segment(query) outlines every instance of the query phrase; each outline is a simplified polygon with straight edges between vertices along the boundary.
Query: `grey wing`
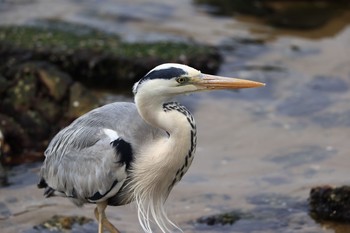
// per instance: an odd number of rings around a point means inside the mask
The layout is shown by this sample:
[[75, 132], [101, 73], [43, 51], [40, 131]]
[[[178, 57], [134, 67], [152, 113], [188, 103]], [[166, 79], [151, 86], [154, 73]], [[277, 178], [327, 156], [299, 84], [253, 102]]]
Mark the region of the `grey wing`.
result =
[[46, 187], [45, 196], [57, 195], [69, 197], [78, 205], [88, 202], [96, 202], [103, 201], [117, 194], [124, 183], [128, 175], [128, 171], [134, 158], [136, 152], [143, 144], [148, 143], [157, 138], [165, 136], [165, 133], [146, 124], [138, 114], [135, 105], [131, 103], [113, 103], [94, 110], [84, 115], [76, 120], [69, 126], [64, 129], [57, 134], [50, 143], [45, 153], [46, 158], [41, 169], [41, 175], [42, 179], [38, 186]]

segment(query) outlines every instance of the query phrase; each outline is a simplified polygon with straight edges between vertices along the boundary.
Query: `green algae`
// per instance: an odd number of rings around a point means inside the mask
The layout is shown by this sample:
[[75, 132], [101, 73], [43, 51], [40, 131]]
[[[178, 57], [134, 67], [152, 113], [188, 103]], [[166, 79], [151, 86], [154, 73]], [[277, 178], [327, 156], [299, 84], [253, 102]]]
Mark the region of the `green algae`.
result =
[[77, 50], [90, 50], [95, 52], [110, 53], [114, 55], [129, 58], [155, 57], [163, 59], [174, 59], [183, 56], [189, 55], [193, 56], [197, 55], [199, 56], [208, 54], [208, 49], [211, 50], [208, 46], [189, 44], [185, 43], [165, 42], [139, 43], [130, 43], [122, 42], [118, 36], [93, 30], [87, 30], [83, 33], [70, 30], [62, 30], [55, 28], [46, 28], [31, 26], [2, 26], [0, 29], [0, 43], [6, 43], [19, 48], [33, 50], [42, 50], [51, 49], [62, 52], [73, 53]]

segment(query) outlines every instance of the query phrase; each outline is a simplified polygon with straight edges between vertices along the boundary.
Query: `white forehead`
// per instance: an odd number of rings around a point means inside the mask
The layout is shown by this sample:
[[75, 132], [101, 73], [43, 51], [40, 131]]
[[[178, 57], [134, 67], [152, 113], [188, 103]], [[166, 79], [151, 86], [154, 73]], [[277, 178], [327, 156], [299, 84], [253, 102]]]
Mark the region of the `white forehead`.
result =
[[165, 63], [157, 66], [149, 72], [147, 73], [151, 73], [153, 71], [172, 68], [177, 68], [181, 69], [185, 71], [190, 75], [193, 74], [197, 74], [201, 72], [189, 66], [181, 64], [175, 63]]

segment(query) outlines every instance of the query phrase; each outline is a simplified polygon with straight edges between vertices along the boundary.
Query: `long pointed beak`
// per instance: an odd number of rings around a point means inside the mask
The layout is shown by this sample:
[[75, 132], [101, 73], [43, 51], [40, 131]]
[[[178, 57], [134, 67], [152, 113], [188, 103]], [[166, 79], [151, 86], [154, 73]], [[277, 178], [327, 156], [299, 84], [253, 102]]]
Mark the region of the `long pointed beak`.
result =
[[194, 84], [200, 88], [204, 90], [207, 89], [232, 89], [249, 88], [253, 88], [265, 86], [265, 83], [247, 80], [244, 79], [232, 78], [225, 77], [206, 74], [202, 74], [202, 76], [195, 80], [194, 79]]

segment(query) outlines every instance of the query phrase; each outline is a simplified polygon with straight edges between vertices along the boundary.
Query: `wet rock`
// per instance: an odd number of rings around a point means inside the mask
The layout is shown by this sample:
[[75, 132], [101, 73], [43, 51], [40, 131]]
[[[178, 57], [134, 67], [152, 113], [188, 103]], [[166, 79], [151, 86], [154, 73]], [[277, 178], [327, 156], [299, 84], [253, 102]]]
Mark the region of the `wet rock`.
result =
[[26, 67], [25, 66], [22, 70], [20, 67], [20, 71], [13, 76], [12, 79], [16, 81], [8, 91], [6, 91], [7, 95], [4, 101], [8, 102], [12, 105], [15, 110], [26, 109], [27, 109], [31, 106], [31, 102], [34, 101], [34, 98], [37, 91], [36, 80], [36, 78], [34, 74]]
[[[38, 139], [39, 141], [44, 140], [47, 138], [51, 131], [50, 132], [50, 127], [49, 122], [45, 120], [45, 118], [39, 111], [33, 110], [29, 110], [25, 111], [19, 111], [17, 112], [22, 114], [21, 115], [15, 118], [21, 125], [24, 128], [28, 135], [32, 138]], [[41, 106], [41, 100], [38, 104], [38, 106]]]
[[[9, 67], [4, 74], [4, 78], [12, 85], [6, 90], [4, 90], [2, 95], [3, 99], [0, 103], [1, 112], [0, 117], [0, 129], [2, 129], [5, 136], [8, 150], [6, 154], [1, 160], [6, 164], [17, 164], [22, 162], [36, 161], [43, 157], [42, 152], [46, 148], [49, 138], [58, 131], [61, 127], [88, 110], [95, 108], [98, 104], [97, 98], [83, 86], [73, 81], [69, 75], [59, 70], [55, 66], [45, 62], [27, 62]], [[73, 99], [79, 101], [80, 104], [73, 113], [68, 111], [70, 102], [68, 102]]]
[[209, 225], [209, 226], [216, 225], [224, 225], [228, 224], [231, 225], [235, 223], [237, 221], [241, 219], [241, 215], [243, 214], [237, 211], [233, 211], [229, 212], [205, 217], [199, 217], [201, 218], [197, 219], [197, 223]]
[[1, 163], [0, 164], [0, 188], [8, 185], [8, 178], [7, 173], [5, 169]]
[[54, 215], [53, 217], [40, 224], [36, 226], [34, 226], [35, 231], [32, 232], [73, 232], [79, 230], [74, 228], [82, 228], [82, 226], [90, 223], [93, 222], [93, 219], [87, 218], [83, 216], [68, 216]]
[[[7, 179], [7, 175], [6, 171], [1, 162], [0, 163], [0, 187], [6, 186], [8, 183]], [[0, 160], [3, 157], [4, 153], [5, 142], [3, 134], [0, 127]]]
[[15, 164], [31, 162], [35, 161], [42, 160], [43, 153], [37, 152], [38, 148], [42, 148], [46, 145], [46, 141], [38, 140], [38, 138], [36, 137], [31, 138], [26, 129], [26, 126], [18, 123], [12, 116], [3, 114], [0, 113], [0, 129], [4, 135], [4, 141], [1, 152], [2, 154], [0, 157], [0, 163], [6, 166], [9, 165], [15, 165]]
[[72, 81], [72, 80], [67, 74], [62, 72], [57, 69], [56, 69], [51, 66], [49, 66], [45, 68], [47, 69], [42, 69], [38, 70], [39, 79], [45, 86], [48, 90], [48, 94], [52, 97], [57, 101], [59, 101], [63, 99], [67, 92], [70, 85], [71, 85]]
[[324, 1], [319, 1], [320, 4], [312, 3], [310, 5], [310, 1], [300, 1], [297, 3], [288, 3], [286, 0], [285, 3], [277, 3], [273, 3], [269, 6], [273, 8], [273, 14], [267, 17], [267, 21], [272, 25], [283, 28], [300, 29], [312, 29], [320, 27], [326, 24], [336, 13], [339, 8], [340, 7], [331, 3], [327, 3]]
[[23, 152], [23, 148], [27, 147], [29, 143], [30, 140], [28, 135], [20, 124], [18, 124], [14, 118], [10, 116], [3, 114], [0, 113], [0, 129], [2, 133], [4, 138], [1, 147], [2, 154], [1, 159], [2, 161], [6, 160], [8, 155], [12, 153], [17, 154], [19, 154]]
[[209, 12], [218, 15], [232, 15], [237, 13], [244, 14], [262, 16], [271, 13], [271, 9], [267, 7], [263, 0], [218, 0], [220, 1], [214, 0], [195, 0], [195, 3], [203, 5], [204, 4], [206, 4], [212, 7], [207, 9]]
[[[2, 57], [0, 64], [7, 68], [19, 63], [27, 61], [38, 60], [46, 61], [55, 64], [62, 70], [67, 73], [76, 80], [81, 82], [88, 86], [109, 88], [116, 89], [128, 89], [146, 73], [160, 63], [169, 62], [177, 62], [187, 64], [195, 67], [204, 72], [212, 73], [216, 72], [221, 62], [221, 56], [216, 48], [195, 44], [165, 42], [153, 43], [135, 43], [133, 44], [121, 42], [118, 37], [91, 29], [81, 30], [80, 28], [87, 28], [80, 25], [73, 25], [77, 30], [72, 30], [72, 24], [53, 21], [50, 23], [51, 27], [0, 27], [0, 54]], [[57, 23], [64, 26], [56, 27]], [[64, 28], [70, 28], [68, 31]]]
[[2, 95], [2, 93], [3, 93], [9, 88], [10, 84], [10, 82], [6, 79], [5, 78], [5, 77], [0, 74], [0, 95]]
[[57, 105], [57, 104], [49, 99], [40, 99], [39, 103], [37, 104], [35, 108], [40, 115], [44, 118], [46, 122], [50, 123], [54, 123], [55, 121], [61, 117], [62, 113], [62, 108], [58, 106]]
[[260, 18], [272, 25], [283, 28], [300, 29], [312, 29], [320, 27], [326, 24], [331, 19], [339, 14], [344, 9], [350, 7], [349, 3], [344, 0], [333, 1], [321, 0], [308, 1], [308, 0], [295, 1], [285, 0], [287, 1], [265, 0], [222, 0], [218, 1], [208, 0], [196, 0], [196, 4], [206, 4], [212, 6], [212, 8], [207, 8], [210, 13], [222, 15], [228, 15], [243, 14], [252, 15]]
[[96, 96], [92, 94], [91, 93], [88, 89], [84, 88], [81, 84], [76, 82], [70, 88], [70, 90], [68, 108], [66, 115], [65, 115], [67, 118], [74, 119], [78, 117], [92, 109], [98, 107], [98, 100]]
[[311, 188], [309, 199], [309, 209], [311, 217], [317, 220], [329, 220], [350, 223], [350, 186], [333, 187], [329, 186], [322, 186], [318, 187]]

